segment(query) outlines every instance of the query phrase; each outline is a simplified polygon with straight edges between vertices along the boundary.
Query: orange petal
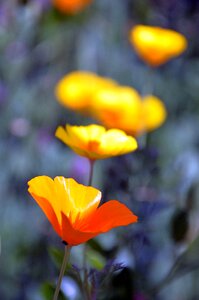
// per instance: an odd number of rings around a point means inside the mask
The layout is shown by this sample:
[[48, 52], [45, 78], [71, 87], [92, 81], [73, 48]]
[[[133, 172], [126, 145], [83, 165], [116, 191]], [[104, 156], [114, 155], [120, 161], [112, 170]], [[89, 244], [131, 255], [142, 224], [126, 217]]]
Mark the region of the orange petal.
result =
[[86, 232], [92, 231], [98, 233], [106, 232], [110, 230], [115, 227], [128, 225], [128, 224], [132, 223], [137, 222], [137, 216], [136, 216], [123, 204], [115, 200], [111, 200], [99, 207], [93, 215], [91, 219], [90, 219], [86, 221], [88, 222], [83, 224], [81, 230], [85, 232]]
[[61, 215], [60, 213], [61, 203], [63, 200], [61, 196], [58, 200], [57, 193], [58, 189], [55, 189], [55, 184], [54, 180], [47, 176], [38, 176], [32, 179], [28, 182], [29, 188], [28, 190], [30, 194], [36, 196], [40, 198], [46, 199], [51, 206], [58, 220], [59, 224], [61, 223]]
[[61, 237], [61, 229], [54, 211], [51, 205], [47, 200], [43, 198], [38, 196], [31, 192], [30, 188], [29, 191], [31, 195], [32, 196], [43, 211], [48, 219], [52, 225], [57, 234]]
[[96, 233], [90, 232], [81, 232], [77, 230], [74, 229], [69, 220], [64, 214], [65, 213], [61, 213], [62, 215], [62, 239], [68, 244], [72, 246], [78, 245], [87, 241], [96, 235]]

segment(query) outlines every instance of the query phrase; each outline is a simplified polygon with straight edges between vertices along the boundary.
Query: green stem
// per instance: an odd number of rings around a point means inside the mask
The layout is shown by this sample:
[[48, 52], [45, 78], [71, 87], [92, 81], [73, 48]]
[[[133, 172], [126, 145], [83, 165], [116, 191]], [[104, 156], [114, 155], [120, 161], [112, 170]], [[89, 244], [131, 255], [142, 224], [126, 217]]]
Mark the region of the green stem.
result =
[[146, 79], [146, 81], [142, 91], [142, 95], [144, 98], [144, 96], [153, 94], [155, 85], [154, 78], [154, 68], [150, 67], [152, 66], [147, 66]]
[[68, 263], [69, 258], [70, 254], [71, 246], [67, 245], [65, 247], [65, 251], [63, 260], [59, 276], [58, 281], [56, 287], [55, 294], [54, 292], [53, 300], [57, 300], [58, 298], [59, 293], [61, 285], [62, 279], [64, 275], [67, 263]]
[[88, 186], [91, 186], [92, 184], [93, 176], [94, 166], [95, 160], [91, 160], [89, 159], [90, 168], [89, 175]]
[[[84, 269], [83, 281], [84, 295], [86, 300], [89, 300], [90, 298], [89, 286], [88, 281], [87, 267], [86, 258], [87, 247], [86, 242], [83, 249], [83, 271]], [[93, 176], [94, 166], [95, 160], [93, 160], [89, 159], [90, 171], [89, 170], [88, 186], [91, 186], [92, 184]]]

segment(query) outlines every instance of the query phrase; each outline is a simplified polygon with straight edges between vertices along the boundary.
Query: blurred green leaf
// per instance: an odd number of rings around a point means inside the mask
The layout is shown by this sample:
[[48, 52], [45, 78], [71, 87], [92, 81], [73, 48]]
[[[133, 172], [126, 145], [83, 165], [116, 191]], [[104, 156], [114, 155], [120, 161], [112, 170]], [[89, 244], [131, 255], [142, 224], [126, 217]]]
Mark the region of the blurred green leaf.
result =
[[87, 252], [86, 257], [87, 255], [87, 260], [88, 262], [91, 266], [92, 267], [98, 270], [104, 269], [102, 268], [104, 267], [106, 262], [104, 257], [99, 253], [91, 249], [88, 249]]
[[[42, 285], [41, 289], [41, 293], [44, 300], [47, 300], [52, 299], [54, 294], [55, 288], [51, 283], [47, 282], [46, 282]], [[59, 296], [59, 300], [66, 300], [69, 299], [65, 297], [61, 291], [60, 290]]]
[[64, 253], [63, 251], [55, 247], [49, 247], [48, 251], [51, 258], [54, 263], [58, 269], [60, 269], [63, 259]]

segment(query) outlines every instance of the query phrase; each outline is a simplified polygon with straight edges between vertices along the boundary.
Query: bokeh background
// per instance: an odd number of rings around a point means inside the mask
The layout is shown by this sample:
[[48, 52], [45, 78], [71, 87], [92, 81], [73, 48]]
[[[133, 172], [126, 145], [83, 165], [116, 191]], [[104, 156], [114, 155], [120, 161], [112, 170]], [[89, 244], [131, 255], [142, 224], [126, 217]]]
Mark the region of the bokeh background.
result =
[[[96, 163], [93, 185], [103, 191], [103, 200], [117, 199], [125, 204], [139, 216], [139, 224], [115, 230], [98, 237], [89, 243], [88, 257], [90, 271], [89, 275], [94, 287], [93, 299], [116, 300], [145, 300], [149, 299], [166, 300], [199, 300], [198, 272], [199, 262], [199, 242], [197, 238], [199, 230], [199, 96], [199, 2], [195, 0], [107, 0], [95, 0], [83, 10], [74, 15], [66, 15], [54, 8], [50, 0], [1, 0], [0, 5], [0, 149], [0, 226], [1, 244], [0, 267], [0, 298], [6, 300], [40, 300], [51, 299], [51, 293], [58, 275], [63, 246], [40, 210], [27, 192], [27, 181], [35, 176], [44, 174], [53, 177], [57, 175], [74, 178], [80, 182], [87, 184], [89, 168], [87, 160], [79, 157], [54, 137], [54, 133], [58, 125], [71, 124], [89, 124], [94, 121], [71, 111], [58, 103], [54, 94], [55, 85], [62, 76], [74, 70], [87, 70], [117, 80], [120, 84], [132, 86], [142, 93], [149, 77], [149, 72], [146, 66], [135, 53], [129, 41], [129, 30], [136, 24], [146, 24], [171, 28], [184, 34], [188, 40], [188, 48], [183, 55], [156, 69], [152, 75], [154, 94], [164, 101], [168, 112], [167, 120], [163, 126], [150, 134], [146, 147], [143, 138], [139, 139], [140, 149], [134, 153]], [[82, 246], [74, 247], [71, 259], [72, 266], [64, 280], [60, 299], [83, 299], [77, 278], [82, 266]]]

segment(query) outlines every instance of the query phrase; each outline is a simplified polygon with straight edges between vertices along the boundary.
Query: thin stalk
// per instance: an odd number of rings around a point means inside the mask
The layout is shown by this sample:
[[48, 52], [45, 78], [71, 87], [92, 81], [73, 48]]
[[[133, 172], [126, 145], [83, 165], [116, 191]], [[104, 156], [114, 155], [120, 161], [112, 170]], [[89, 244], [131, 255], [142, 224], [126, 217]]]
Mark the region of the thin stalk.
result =
[[92, 184], [93, 176], [94, 166], [95, 160], [90, 160], [89, 158], [90, 169], [89, 173], [88, 186], [91, 186]]
[[64, 275], [67, 264], [69, 259], [71, 247], [68, 245], [66, 245], [65, 248], [64, 256], [60, 272], [58, 280], [56, 287], [55, 294], [54, 292], [53, 300], [57, 300], [58, 298], [59, 293], [61, 285], [62, 279]]
[[154, 68], [150, 67], [152, 66], [147, 66], [146, 73], [146, 81], [143, 87], [143, 89], [141, 93], [143, 97], [147, 95], [149, 95], [153, 94], [155, 85], [154, 76]]
[[[85, 242], [83, 250], [83, 268], [84, 272], [83, 277], [83, 283], [85, 299], [88, 300], [90, 299], [90, 294], [88, 280], [87, 266], [86, 259], [87, 246]], [[95, 160], [93, 160], [89, 159], [89, 163], [90, 167], [88, 179], [88, 186], [91, 186], [92, 184], [93, 176], [94, 166]]]

